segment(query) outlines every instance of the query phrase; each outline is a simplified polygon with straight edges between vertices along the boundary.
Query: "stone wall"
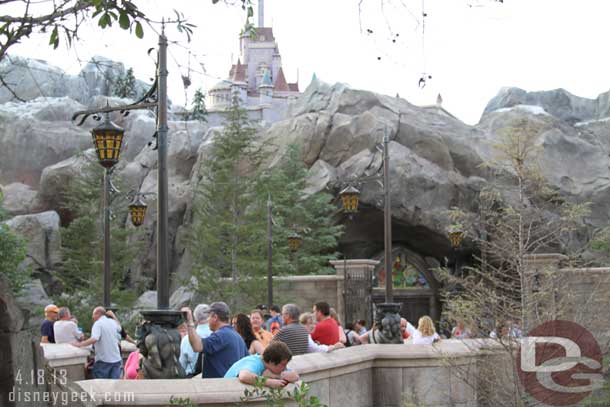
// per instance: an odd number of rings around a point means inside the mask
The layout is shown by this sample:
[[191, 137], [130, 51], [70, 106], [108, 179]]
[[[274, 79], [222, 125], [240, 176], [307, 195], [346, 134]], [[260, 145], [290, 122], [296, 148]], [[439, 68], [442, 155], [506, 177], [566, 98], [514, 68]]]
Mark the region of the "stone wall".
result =
[[311, 312], [313, 304], [320, 301], [327, 301], [331, 306], [336, 308], [339, 315], [342, 315], [342, 287], [340, 283], [342, 282], [342, 276], [332, 275], [307, 275], [305, 276], [288, 276], [274, 277], [273, 281], [274, 285], [274, 301], [278, 304], [295, 303], [299, 308], [301, 312]]
[[[401, 407], [408, 401], [431, 407], [473, 407], [482, 405], [477, 402], [478, 392], [477, 368], [483, 348], [486, 354], [503, 352], [493, 347], [493, 342], [488, 340], [468, 340], [462, 341], [446, 340], [433, 345], [370, 345], [347, 348], [328, 354], [310, 354], [294, 357], [288, 366], [301, 374], [301, 379], [311, 386], [310, 394], [319, 397], [321, 402], [331, 407]], [[96, 400], [95, 405], [147, 406], [152, 407], [170, 405], [170, 397], [188, 399], [197, 406], [232, 406], [240, 402], [246, 388], [236, 379], [185, 379], [181, 380], [140, 380], [134, 381], [112, 380], [93, 380], [77, 382], [76, 385]], [[494, 359], [494, 370], [510, 370], [510, 366], [501, 366], [498, 359]], [[257, 401], [244, 403], [250, 406], [261, 406], [265, 403]], [[469, 373], [465, 377], [460, 376], [457, 371]]]
[[571, 268], [561, 267], [561, 263], [566, 260], [565, 256], [558, 254], [538, 254], [525, 257], [527, 286], [525, 292], [532, 298], [542, 299], [534, 302], [539, 310], [543, 308], [543, 312], [529, 312], [530, 321], [529, 328], [533, 328], [538, 324], [553, 319], [559, 319], [573, 321], [587, 329], [595, 336], [605, 355], [610, 349], [610, 312], [610, 268]]

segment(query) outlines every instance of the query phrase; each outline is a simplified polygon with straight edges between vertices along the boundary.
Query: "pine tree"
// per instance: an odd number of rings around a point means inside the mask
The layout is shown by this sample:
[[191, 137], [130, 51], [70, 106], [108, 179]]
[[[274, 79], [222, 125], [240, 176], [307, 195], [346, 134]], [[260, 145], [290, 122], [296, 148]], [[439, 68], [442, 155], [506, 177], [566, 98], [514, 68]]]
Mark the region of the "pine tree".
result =
[[239, 106], [239, 96], [234, 94], [224, 128], [213, 140], [209, 158], [201, 169], [202, 177], [197, 188], [194, 203], [194, 221], [190, 242], [191, 250], [193, 254], [193, 275], [197, 281], [199, 291], [214, 299], [231, 299], [231, 304], [235, 309], [237, 295], [245, 303], [251, 304], [252, 296], [257, 296], [261, 290], [253, 289], [253, 285], [259, 284], [257, 277], [262, 273], [264, 261], [260, 254], [264, 243], [264, 217], [256, 207], [254, 183], [251, 174], [258, 164], [259, 158], [253, 147], [255, 129], [250, 126], [245, 109]]
[[[5, 276], [12, 291], [16, 295], [20, 293], [30, 278], [30, 270], [19, 268], [20, 263], [26, 258], [27, 251], [25, 241], [13, 232], [6, 224], [0, 223], [0, 273]], [[2, 206], [3, 198], [2, 191], [0, 189], [0, 222], [7, 216]]]
[[117, 79], [114, 88], [114, 96], [133, 99], [137, 96], [136, 87], [136, 80], [132, 68], [129, 68], [124, 76]]
[[[261, 177], [258, 188], [260, 196], [259, 202], [264, 202], [267, 194], [271, 196], [272, 202], [274, 251], [273, 252], [274, 274], [308, 274], [333, 273], [334, 269], [329, 265], [329, 261], [336, 258], [335, 249], [343, 229], [342, 225], [334, 225], [331, 216], [336, 207], [332, 204], [332, 196], [324, 191], [305, 196], [307, 172], [302, 160], [299, 146], [290, 144], [286, 155], [279, 165], [268, 171]], [[289, 235], [294, 232], [299, 233], [303, 239], [301, 247], [294, 253], [290, 253], [286, 242]]]
[[207, 111], [205, 105], [205, 97], [203, 92], [201, 88], [200, 88], [195, 91], [193, 101], [192, 108], [188, 115], [188, 120], [197, 120], [203, 122], [207, 122]]

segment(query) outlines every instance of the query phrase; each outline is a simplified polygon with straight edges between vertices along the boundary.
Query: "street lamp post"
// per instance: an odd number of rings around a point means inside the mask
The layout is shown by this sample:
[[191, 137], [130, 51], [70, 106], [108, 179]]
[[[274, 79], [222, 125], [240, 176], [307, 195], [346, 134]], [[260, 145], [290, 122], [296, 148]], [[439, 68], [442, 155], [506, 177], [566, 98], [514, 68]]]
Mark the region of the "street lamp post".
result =
[[449, 229], [451, 230], [448, 233], [452, 249], [453, 256], [454, 276], [457, 276], [459, 271], [461, 277], [462, 277], [461, 272], [459, 268], [458, 261], [458, 250], [460, 246], [464, 236], [464, 231], [460, 228]]
[[[273, 205], [270, 194], [267, 203], [267, 240], [268, 244], [267, 253], [268, 257], [267, 272], [267, 297], [268, 309], [270, 310], [273, 303], [273, 228], [273, 218], [272, 211]], [[296, 232], [296, 228], [293, 224], [293, 230], [287, 238], [288, 248], [292, 255], [298, 251], [302, 243], [302, 237]]]
[[111, 262], [110, 231], [111, 215], [112, 211], [111, 207], [116, 198], [124, 197], [129, 198], [133, 196], [133, 200], [128, 207], [132, 224], [136, 227], [142, 226], [145, 217], [147, 205], [141, 198], [154, 193], [143, 193], [132, 191], [124, 195], [114, 195], [119, 193], [112, 183], [111, 176], [113, 168], [105, 169], [104, 176], [103, 201], [103, 231], [104, 239], [103, 262], [103, 278], [104, 282], [103, 287], [103, 307], [114, 311], [117, 309], [112, 305], [111, 298], [112, 281]]
[[[168, 131], [167, 118], [167, 40], [163, 29], [159, 37], [159, 45], [156, 78], [155, 82], [149, 91], [138, 101], [132, 104], [76, 112], [71, 119], [82, 117], [78, 125], [82, 124], [89, 116], [118, 111], [126, 115], [130, 110], [145, 109], [156, 109], [157, 119], [156, 137], [157, 141], [158, 160], [157, 227], [157, 309], [142, 312], [145, 321], [140, 328], [139, 346], [146, 359], [150, 358], [152, 362], [144, 363], [144, 377], [159, 379], [166, 378], [185, 377], [184, 370], [177, 361], [180, 353], [180, 335], [175, 328], [183, 321], [180, 311], [169, 310], [169, 267], [168, 234], [168, 191], [167, 168], [167, 135]], [[155, 348], [157, 343], [167, 343], [171, 345], [171, 349], [160, 352]], [[152, 335], [153, 340], [149, 340], [148, 335]], [[145, 344], [150, 342], [151, 349]]]
[[267, 294], [268, 310], [271, 310], [273, 303], [273, 275], [272, 264], [273, 250], [272, 221], [272, 203], [270, 195], [267, 202], [267, 221], [268, 243], [268, 258], [267, 281]]
[[[384, 194], [384, 265], [386, 274], [385, 285], [385, 303], [376, 305], [375, 325], [380, 328], [374, 333], [375, 337], [374, 341], [381, 343], [402, 343], [402, 336], [400, 332], [400, 304], [393, 302], [392, 259], [392, 227], [390, 171], [389, 142], [389, 132], [385, 126], [383, 141], [383, 176], [368, 177], [352, 180], [361, 183], [376, 181], [382, 181]], [[350, 215], [357, 211], [360, 191], [348, 182], [348, 186], [340, 192], [341, 200], [344, 211]]]

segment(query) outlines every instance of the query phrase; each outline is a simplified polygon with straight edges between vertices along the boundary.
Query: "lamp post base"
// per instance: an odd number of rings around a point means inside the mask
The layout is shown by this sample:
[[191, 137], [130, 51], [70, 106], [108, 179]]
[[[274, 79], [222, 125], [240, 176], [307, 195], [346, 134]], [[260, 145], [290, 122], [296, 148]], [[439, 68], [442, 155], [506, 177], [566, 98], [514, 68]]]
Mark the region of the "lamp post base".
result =
[[183, 378], [187, 376], [179, 362], [181, 337], [177, 328], [184, 320], [181, 312], [172, 310], [147, 310], [140, 312], [145, 320], [138, 328], [137, 336], [138, 338], [137, 345], [144, 358], [142, 362], [143, 372], [146, 379], [168, 379]]
[[382, 303], [375, 306], [375, 324], [376, 328], [373, 334], [373, 343], [386, 344], [402, 344], [403, 342], [402, 334], [400, 331], [400, 322], [401, 318], [399, 312], [401, 307], [401, 303]]

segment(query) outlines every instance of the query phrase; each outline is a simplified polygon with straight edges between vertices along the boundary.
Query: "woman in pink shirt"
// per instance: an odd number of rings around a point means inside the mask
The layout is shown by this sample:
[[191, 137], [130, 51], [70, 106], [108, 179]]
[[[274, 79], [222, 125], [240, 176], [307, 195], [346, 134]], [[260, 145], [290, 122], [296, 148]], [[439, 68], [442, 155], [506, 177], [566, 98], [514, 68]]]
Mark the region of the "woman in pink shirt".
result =
[[142, 358], [142, 354], [137, 350], [130, 353], [126, 361], [124, 371], [124, 379], [128, 379], [130, 380], [135, 379], [139, 379], [138, 374], [140, 371], [140, 361]]

